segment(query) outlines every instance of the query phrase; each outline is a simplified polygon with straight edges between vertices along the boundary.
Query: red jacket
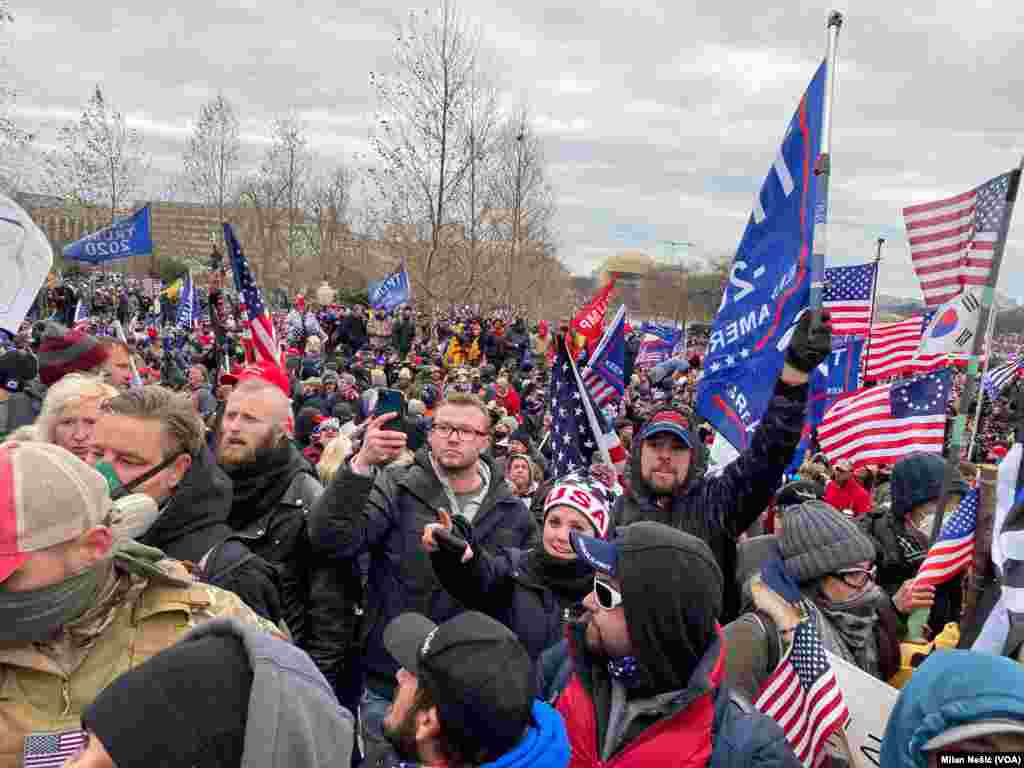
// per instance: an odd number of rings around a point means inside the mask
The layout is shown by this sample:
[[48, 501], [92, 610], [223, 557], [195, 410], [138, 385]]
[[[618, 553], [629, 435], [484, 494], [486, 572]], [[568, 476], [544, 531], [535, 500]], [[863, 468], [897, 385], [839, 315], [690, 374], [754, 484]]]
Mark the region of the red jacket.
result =
[[507, 394], [503, 397], [495, 390], [495, 400], [499, 406], [504, 407], [508, 415], [515, 416], [519, 415], [521, 405], [519, 395], [510, 385], [507, 390]]
[[572, 752], [569, 768], [593, 768], [667, 766], [682, 768], [707, 766], [712, 753], [712, 735], [715, 713], [715, 693], [724, 674], [725, 646], [719, 639], [717, 659], [704, 658], [714, 665], [705, 680], [706, 687], [690, 704], [673, 716], [653, 724], [606, 762], [601, 759], [601, 746], [597, 744], [597, 720], [593, 702], [578, 674], [574, 673], [567, 687], [558, 698], [556, 708], [563, 717]]
[[872, 500], [870, 495], [852, 476], [843, 487], [839, 487], [834, 481], [829, 481], [825, 492], [824, 501], [840, 511], [852, 509], [854, 517], [859, 517], [871, 511], [872, 507]]

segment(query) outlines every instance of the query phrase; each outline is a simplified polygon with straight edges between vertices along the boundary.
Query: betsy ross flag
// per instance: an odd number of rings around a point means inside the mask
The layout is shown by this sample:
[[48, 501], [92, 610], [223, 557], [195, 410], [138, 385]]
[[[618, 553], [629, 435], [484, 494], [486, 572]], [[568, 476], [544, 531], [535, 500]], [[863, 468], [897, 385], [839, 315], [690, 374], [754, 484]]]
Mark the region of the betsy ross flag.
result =
[[857, 467], [867, 464], [890, 464], [913, 452], [941, 453], [943, 448], [947, 405], [952, 390], [952, 374], [948, 367], [928, 374], [899, 382], [858, 390], [837, 400], [826, 412], [818, 430], [819, 443], [832, 464], [841, 459], [847, 459]]
[[831, 319], [831, 329], [833, 336], [849, 335], [854, 336], [862, 336], [867, 335], [870, 324], [872, 297], [876, 271], [876, 263], [860, 265], [833, 267], [825, 269], [825, 279], [826, 283], [823, 295], [823, 307], [829, 311]]
[[234, 234], [230, 224], [224, 223], [225, 242], [229, 253], [236, 288], [239, 296], [240, 308], [246, 319], [246, 327], [250, 329], [256, 363], [265, 360], [279, 364], [276, 336], [272, 319], [265, 309], [259, 288], [256, 284], [251, 270], [240, 245]]
[[582, 373], [582, 380], [593, 402], [600, 408], [623, 395], [625, 386], [624, 381], [625, 347], [625, 305], [621, 305], [612, 322], [608, 327], [590, 358], [586, 367]]
[[600, 442], [607, 450], [614, 465], [625, 463], [626, 453], [614, 429], [609, 426], [598, 409], [594, 408], [600, 434], [595, 435], [590, 425], [583, 399], [586, 395], [579, 386], [564, 343], [558, 343], [549, 390], [549, 400], [552, 412], [552, 429], [550, 438], [552, 451], [553, 477], [559, 477], [575, 470], [589, 467]]
[[972, 489], [960, 502], [951, 516], [944, 520], [938, 538], [930, 548], [916, 576], [916, 583], [937, 585], [946, 582], [967, 568], [973, 562], [976, 524], [979, 501], [979, 489]]
[[982, 387], [989, 398], [995, 400], [1010, 381], [1024, 373], [1024, 355], [1018, 354], [1005, 364], [987, 372], [982, 380]]
[[85, 732], [79, 729], [71, 731], [45, 734], [31, 734], [25, 738], [24, 747], [23, 764], [25, 768], [61, 768], [85, 743]]
[[836, 676], [829, 662], [818, 632], [814, 613], [796, 626], [792, 644], [773, 673], [765, 682], [755, 703], [757, 709], [774, 720], [781, 726], [792, 749], [803, 765], [807, 768], [820, 764], [825, 755], [825, 743], [832, 734], [844, 727], [849, 718], [849, 712]]
[[177, 310], [176, 325], [180, 328], [191, 331], [194, 325], [196, 312], [196, 301], [194, 285], [191, 277], [191, 273], [188, 274], [182, 288], [179, 292], [178, 306]]
[[926, 305], [932, 307], [949, 301], [969, 285], [982, 286], [988, 284], [996, 244], [1004, 221], [1010, 210], [1008, 198], [1015, 197], [1015, 183], [1011, 194], [1011, 183], [1016, 171], [1000, 175], [965, 193], [933, 202], [906, 207], [903, 211], [914, 268], [920, 282]]

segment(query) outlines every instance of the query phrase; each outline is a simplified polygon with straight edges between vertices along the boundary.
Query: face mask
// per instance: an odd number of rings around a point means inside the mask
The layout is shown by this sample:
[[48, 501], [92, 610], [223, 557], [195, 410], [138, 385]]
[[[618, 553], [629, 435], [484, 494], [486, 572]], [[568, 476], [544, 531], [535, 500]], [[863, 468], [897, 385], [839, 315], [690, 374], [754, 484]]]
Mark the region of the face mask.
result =
[[115, 501], [129, 494], [136, 488], [151, 479], [173, 463], [183, 452], [170, 455], [161, 462], [127, 484], [122, 483], [115, 469], [109, 462], [103, 461], [97, 462], [95, 469], [102, 474], [107, 481], [111, 499]]
[[109, 561], [105, 561], [65, 581], [39, 589], [20, 592], [6, 591], [0, 583], [0, 643], [24, 643], [48, 640], [58, 628], [82, 616], [95, 600], [101, 584], [110, 567]]
[[917, 530], [927, 537], [930, 537], [932, 533], [932, 528], [934, 520], [934, 513], [932, 513], [923, 518], [917, 525]]

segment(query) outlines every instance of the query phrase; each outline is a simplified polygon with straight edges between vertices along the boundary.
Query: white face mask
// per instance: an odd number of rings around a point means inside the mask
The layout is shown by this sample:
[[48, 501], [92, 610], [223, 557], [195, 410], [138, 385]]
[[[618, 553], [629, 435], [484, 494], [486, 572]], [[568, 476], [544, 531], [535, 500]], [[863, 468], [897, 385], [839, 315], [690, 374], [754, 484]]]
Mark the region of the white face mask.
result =
[[116, 538], [125, 539], [133, 539], [144, 535], [156, 521], [160, 513], [159, 508], [155, 500], [145, 494], [135, 493], [123, 497], [114, 502], [111, 512], [111, 522], [110, 527]]

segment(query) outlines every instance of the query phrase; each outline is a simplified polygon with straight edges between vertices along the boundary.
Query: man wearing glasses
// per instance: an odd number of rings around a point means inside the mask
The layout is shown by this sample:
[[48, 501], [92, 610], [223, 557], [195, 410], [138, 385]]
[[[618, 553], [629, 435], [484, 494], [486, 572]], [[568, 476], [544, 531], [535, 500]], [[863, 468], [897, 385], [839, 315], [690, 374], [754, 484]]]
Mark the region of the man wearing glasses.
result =
[[406, 446], [406, 435], [389, 424], [395, 413], [369, 419], [361, 448], [346, 471], [339, 472], [312, 509], [309, 518], [310, 537], [315, 551], [334, 560], [340, 568], [349, 567], [354, 559], [368, 552], [369, 564], [365, 612], [361, 633], [365, 649], [361, 658], [366, 684], [359, 707], [361, 731], [368, 759], [380, 754], [387, 744], [380, 727], [395, 694], [397, 664], [383, 645], [383, 629], [401, 613], [417, 612], [440, 624], [462, 611], [460, 606], [440, 585], [420, 541], [424, 526], [438, 521], [441, 510], [449, 512], [454, 520], [472, 524], [473, 547], [493, 551], [500, 547], [529, 548], [537, 532], [524, 504], [513, 495], [499, 467], [486, 453], [490, 439], [490, 417], [484, 404], [472, 394], [452, 393], [435, 408], [428, 444], [418, 452], [412, 466], [388, 466]]

